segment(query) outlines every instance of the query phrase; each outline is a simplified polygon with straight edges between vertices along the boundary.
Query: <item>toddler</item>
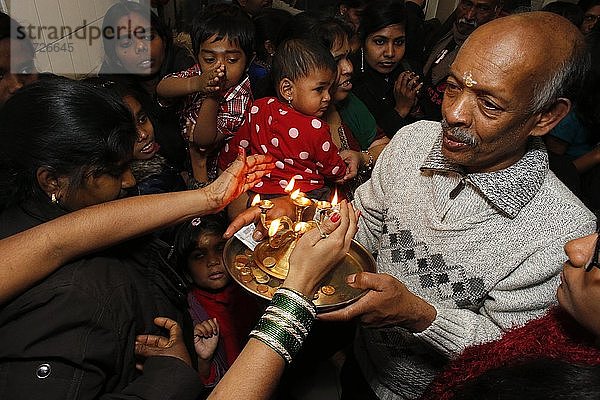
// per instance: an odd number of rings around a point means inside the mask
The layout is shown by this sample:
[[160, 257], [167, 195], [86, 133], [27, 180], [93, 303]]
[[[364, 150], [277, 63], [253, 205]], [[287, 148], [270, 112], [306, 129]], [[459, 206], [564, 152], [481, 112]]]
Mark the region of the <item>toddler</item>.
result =
[[226, 145], [228, 152], [223, 154], [219, 161], [219, 167], [224, 170], [234, 158], [233, 154], [229, 155], [230, 149], [239, 145], [248, 149], [250, 153], [269, 154], [276, 159], [276, 168], [254, 187], [255, 192], [268, 195], [282, 195], [289, 181], [293, 177], [298, 188], [312, 198], [321, 199], [328, 198], [330, 191], [324, 181], [339, 183], [353, 176], [346, 176], [346, 166], [332, 140], [328, 125], [320, 119], [330, 105], [331, 97], [329, 91], [336, 77], [337, 66], [329, 50], [316, 43], [301, 39], [292, 39], [285, 42], [278, 48], [273, 60], [272, 73], [278, 98], [268, 97], [255, 101], [244, 123], [233, 140]]

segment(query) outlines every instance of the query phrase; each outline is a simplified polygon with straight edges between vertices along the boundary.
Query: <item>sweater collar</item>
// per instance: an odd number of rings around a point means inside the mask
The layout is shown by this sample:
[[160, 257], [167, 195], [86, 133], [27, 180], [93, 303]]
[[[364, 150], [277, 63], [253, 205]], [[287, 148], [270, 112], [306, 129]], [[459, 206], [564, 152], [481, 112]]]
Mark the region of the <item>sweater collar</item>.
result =
[[548, 156], [542, 141], [539, 137], [530, 138], [527, 151], [521, 159], [507, 168], [497, 171], [485, 173], [466, 173], [462, 166], [454, 164], [444, 157], [442, 150], [442, 135], [440, 134], [422, 166], [420, 171], [429, 170], [436, 172], [453, 172], [461, 175], [464, 181], [472, 185], [496, 208], [511, 218], [515, 218], [523, 207], [531, 201], [542, 185], [548, 170]]

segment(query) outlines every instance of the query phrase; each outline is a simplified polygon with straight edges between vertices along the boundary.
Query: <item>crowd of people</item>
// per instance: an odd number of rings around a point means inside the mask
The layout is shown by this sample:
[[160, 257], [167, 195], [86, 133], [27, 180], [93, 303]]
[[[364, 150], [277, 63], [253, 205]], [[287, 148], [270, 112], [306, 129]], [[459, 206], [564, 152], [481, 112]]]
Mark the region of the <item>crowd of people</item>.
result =
[[[330, 12], [301, 11], [302, 4], [247, 0], [194, 6], [185, 41], [175, 41], [170, 28], [142, 2], [119, 1], [104, 14], [103, 28], [130, 27], [119, 40], [104, 40], [104, 61], [97, 76], [76, 80], [36, 71], [33, 43], [14, 34], [20, 22], [0, 12], [0, 250], [7, 260], [0, 273], [0, 398], [110, 399], [295, 398], [288, 382], [334, 351], [344, 360], [340, 375], [343, 399], [597, 398], [600, 394], [600, 325], [597, 316], [600, 247], [596, 214], [600, 210], [599, 91], [600, 1], [552, 2], [540, 12], [500, 0], [461, 0], [447, 21], [425, 20], [423, 0], [340, 0]], [[223, 246], [235, 231], [260, 218], [260, 210], [249, 203], [256, 193], [273, 202], [268, 218], [295, 214], [285, 189], [291, 181], [312, 200], [330, 200], [336, 191], [344, 200], [320, 227], [302, 236], [290, 258], [290, 273], [268, 304], [232, 282], [223, 260]], [[319, 314], [311, 300], [325, 274], [347, 253], [353, 238], [375, 256], [378, 271], [348, 275], [346, 283], [367, 293], [344, 308]], [[586, 377], [585, 383], [570, 380], [575, 373]], [[266, 237], [260, 223], [253, 238]]]

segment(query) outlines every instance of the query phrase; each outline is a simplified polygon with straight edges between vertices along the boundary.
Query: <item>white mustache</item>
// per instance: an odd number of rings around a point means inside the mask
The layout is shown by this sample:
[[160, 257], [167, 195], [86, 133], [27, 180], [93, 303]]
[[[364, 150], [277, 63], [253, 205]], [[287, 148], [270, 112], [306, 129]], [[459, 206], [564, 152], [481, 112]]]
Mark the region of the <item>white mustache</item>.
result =
[[444, 132], [451, 134], [451, 136], [459, 141], [468, 145], [472, 147], [479, 145], [479, 140], [476, 136], [471, 133], [466, 129], [458, 127], [451, 127], [445, 119], [441, 120], [441, 125]]

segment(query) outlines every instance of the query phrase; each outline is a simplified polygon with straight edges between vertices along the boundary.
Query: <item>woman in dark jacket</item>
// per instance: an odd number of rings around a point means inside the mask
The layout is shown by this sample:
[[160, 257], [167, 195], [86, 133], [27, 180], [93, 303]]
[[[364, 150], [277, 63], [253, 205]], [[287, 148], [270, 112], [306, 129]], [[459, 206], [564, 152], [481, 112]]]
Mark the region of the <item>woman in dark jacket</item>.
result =
[[415, 121], [411, 113], [416, 101], [416, 97], [421, 86], [419, 76], [413, 72], [405, 57], [406, 47], [406, 28], [407, 12], [419, 7], [409, 1], [405, 7], [404, 2], [396, 0], [378, 0], [370, 3], [362, 12], [359, 32], [361, 47], [352, 60], [355, 70], [353, 81], [353, 93], [364, 102], [375, 118], [378, 126], [391, 138], [401, 127]]
[[[169, 250], [159, 242], [139, 240], [86, 256], [67, 264], [4, 306], [0, 313], [0, 398], [55, 399], [137, 398], [152, 399], [195, 399], [202, 387], [193, 368], [195, 357], [191, 324], [186, 316], [184, 283], [165, 261]], [[61, 79], [30, 85], [11, 98], [0, 112], [0, 135], [3, 145], [0, 150], [0, 236], [6, 237], [78, 209], [116, 199], [124, 189], [135, 183], [128, 166], [136, 131], [129, 111], [118, 98], [90, 85]], [[187, 350], [171, 354], [167, 357], [151, 357], [144, 362], [143, 373], [137, 370], [134, 349], [136, 335], [146, 333], [165, 334], [164, 330], [153, 323], [156, 316], [165, 316], [179, 322], [184, 328]]]

